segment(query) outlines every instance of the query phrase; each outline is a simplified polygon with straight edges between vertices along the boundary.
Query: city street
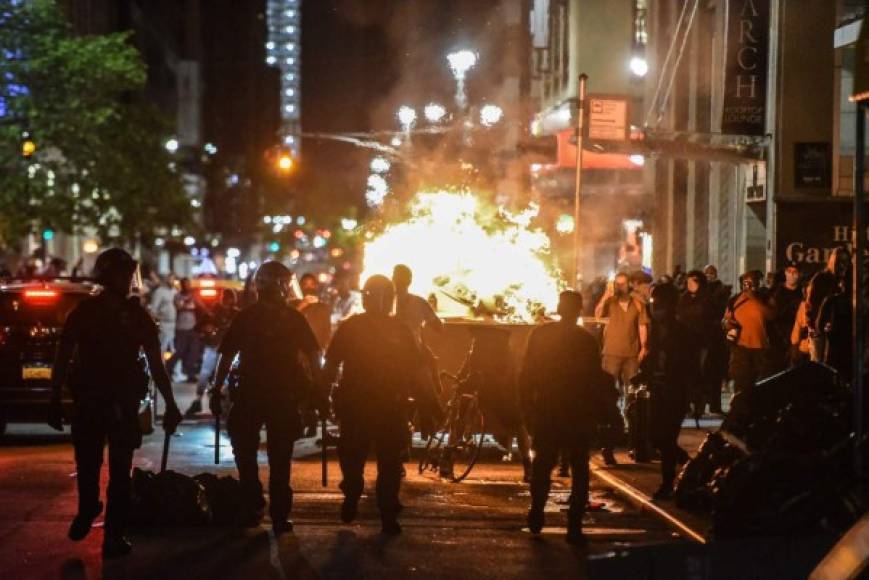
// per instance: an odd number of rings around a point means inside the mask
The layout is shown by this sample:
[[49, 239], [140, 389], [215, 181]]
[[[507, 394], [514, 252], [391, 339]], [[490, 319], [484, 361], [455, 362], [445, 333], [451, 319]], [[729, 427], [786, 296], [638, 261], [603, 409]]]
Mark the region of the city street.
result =
[[[666, 542], [681, 542], [664, 523], [624, 502], [599, 483], [592, 482], [592, 498], [606, 506], [586, 516], [587, 549], [572, 547], [564, 541], [565, 510], [569, 481], [557, 478], [547, 512], [549, 526], [538, 540], [522, 529], [529, 499], [519, 463], [502, 463], [498, 453], [488, 453], [466, 481], [456, 484], [442, 482], [433, 476], [416, 474], [415, 464], [408, 464], [408, 476], [402, 490], [404, 534], [392, 539], [382, 536], [373, 496], [374, 464], [369, 462], [366, 491], [357, 522], [343, 526], [337, 517], [342, 496], [337, 486], [341, 474], [333, 457], [329, 464], [329, 486], [321, 488], [319, 453], [312, 438], [297, 443], [293, 476], [295, 533], [275, 539], [266, 520], [260, 529], [244, 530], [227, 527], [192, 527], [136, 530], [130, 537], [136, 546], [132, 555], [119, 561], [103, 561], [100, 555], [101, 528], [95, 530], [79, 545], [66, 539], [66, 529], [75, 512], [75, 470], [68, 435], [55, 435], [46, 426], [13, 424], [0, 449], [0, 575], [5, 579], [32, 578], [361, 578], [470, 578], [522, 576], [528, 578], [584, 577], [588, 560], [624, 547]], [[206, 416], [200, 421], [183, 423], [179, 435], [173, 438], [169, 468], [190, 475], [206, 472], [235, 475], [228, 443], [224, 438], [221, 466], [213, 466], [212, 427]], [[159, 431], [146, 439], [134, 462], [137, 468], [159, 470], [163, 434]]]

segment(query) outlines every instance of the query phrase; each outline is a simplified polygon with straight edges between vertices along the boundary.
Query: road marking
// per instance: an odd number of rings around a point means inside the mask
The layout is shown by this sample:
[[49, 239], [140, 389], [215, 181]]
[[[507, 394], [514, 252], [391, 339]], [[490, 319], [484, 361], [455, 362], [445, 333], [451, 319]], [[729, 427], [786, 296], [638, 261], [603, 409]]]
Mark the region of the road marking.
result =
[[651, 501], [647, 496], [632, 486], [611, 475], [604, 470], [592, 465], [592, 474], [618, 490], [620, 492], [650, 511], [656, 514], [689, 538], [701, 544], [706, 544], [707, 540], [704, 536], [679, 519]]

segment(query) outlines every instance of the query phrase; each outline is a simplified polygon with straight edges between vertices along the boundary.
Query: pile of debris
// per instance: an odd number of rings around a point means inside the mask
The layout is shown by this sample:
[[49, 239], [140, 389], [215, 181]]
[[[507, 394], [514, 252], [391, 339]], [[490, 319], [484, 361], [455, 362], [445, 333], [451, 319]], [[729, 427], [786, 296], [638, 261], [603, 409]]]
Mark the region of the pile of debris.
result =
[[749, 537], [846, 530], [866, 509], [865, 494], [853, 472], [855, 440], [852, 430], [851, 391], [840, 385], [833, 370], [823, 365], [809, 363], [773, 376], [759, 383], [752, 389], [734, 397], [729, 414], [719, 431], [709, 434], [695, 457], [686, 464], [677, 481], [676, 500], [680, 507], [712, 511], [713, 535], [718, 538]]
[[221, 477], [209, 473], [205, 473], [191, 477], [169, 470], [159, 473], [134, 468], [132, 478], [131, 509], [130, 518], [132, 524], [140, 526], [174, 526], [221, 525], [231, 524], [237, 520], [239, 506], [243, 505], [240, 484], [235, 478], [229, 476]]

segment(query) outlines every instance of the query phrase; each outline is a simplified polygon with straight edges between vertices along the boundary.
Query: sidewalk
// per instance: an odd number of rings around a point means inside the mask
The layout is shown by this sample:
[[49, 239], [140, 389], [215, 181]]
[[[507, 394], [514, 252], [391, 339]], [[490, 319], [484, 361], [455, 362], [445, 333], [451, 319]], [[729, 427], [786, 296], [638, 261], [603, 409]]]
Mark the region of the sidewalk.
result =
[[[674, 500], [652, 501], [652, 496], [661, 484], [660, 462], [656, 460], [648, 463], [636, 463], [630, 458], [626, 448], [615, 452], [619, 465], [606, 466], [599, 453], [593, 453], [591, 459], [592, 475], [615, 487], [618, 492], [637, 505], [654, 513], [663, 519], [683, 535], [700, 543], [705, 543], [712, 522], [709, 514], [689, 511], [676, 507]], [[705, 438], [708, 432], [717, 430], [721, 423], [721, 419], [701, 419], [701, 428], [697, 429], [693, 419], [685, 419], [678, 443], [693, 457]]]

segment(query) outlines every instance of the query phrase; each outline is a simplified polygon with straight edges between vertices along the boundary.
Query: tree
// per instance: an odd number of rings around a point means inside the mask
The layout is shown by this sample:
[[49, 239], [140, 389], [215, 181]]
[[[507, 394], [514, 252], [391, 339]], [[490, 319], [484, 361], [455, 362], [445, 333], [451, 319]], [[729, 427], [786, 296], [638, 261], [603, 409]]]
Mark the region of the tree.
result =
[[[137, 50], [129, 44], [129, 33], [75, 37], [55, 0], [0, 0], [0, 191], [0, 243], [8, 244], [32, 230], [48, 227], [54, 230], [71, 233], [94, 227], [104, 239], [133, 240], [149, 236], [157, 229], [189, 224], [191, 209], [162, 140], [169, 133], [165, 120], [141, 98], [146, 78], [145, 66]], [[37, 153], [25, 161], [21, 153], [22, 132], [29, 132], [37, 146]]]

